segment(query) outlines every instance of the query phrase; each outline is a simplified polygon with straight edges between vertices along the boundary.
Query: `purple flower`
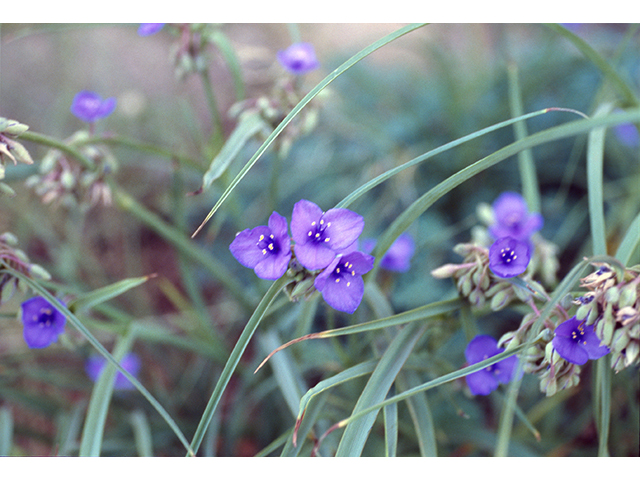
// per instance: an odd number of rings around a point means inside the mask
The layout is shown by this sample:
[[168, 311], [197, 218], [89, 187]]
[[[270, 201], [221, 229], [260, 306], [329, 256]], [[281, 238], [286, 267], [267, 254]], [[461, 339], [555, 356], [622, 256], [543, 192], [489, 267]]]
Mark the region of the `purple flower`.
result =
[[164, 27], [165, 23], [141, 23], [139, 26], [137, 31], [138, 35], [143, 37], [152, 35], [160, 31]]
[[315, 288], [320, 291], [325, 301], [334, 309], [352, 314], [360, 304], [364, 293], [364, 282], [361, 276], [372, 269], [375, 257], [356, 251], [336, 256], [326, 269], [316, 277], [314, 284]]
[[[410, 266], [410, 261], [414, 253], [415, 245], [412, 236], [405, 232], [398, 237], [390, 247], [381, 260], [380, 265], [383, 268], [390, 271], [405, 272], [409, 270]], [[362, 250], [366, 253], [372, 252], [377, 242], [374, 239], [364, 239]]]
[[522, 196], [514, 192], [504, 192], [497, 198], [493, 204], [493, 209], [496, 223], [489, 227], [489, 232], [497, 239], [508, 236], [523, 241], [529, 241], [530, 235], [542, 228], [543, 222], [543, 217], [538, 213], [529, 213], [527, 205]]
[[[511, 381], [514, 375], [517, 364], [517, 356], [511, 356], [479, 371], [466, 376], [467, 383], [472, 394], [477, 395], [487, 395], [496, 389], [499, 383], [507, 384]], [[505, 351], [497, 347], [497, 341], [489, 335], [478, 335], [468, 345], [465, 351], [465, 356], [468, 363], [472, 365], [480, 362]]]
[[99, 119], [104, 118], [111, 114], [114, 110], [116, 106], [116, 101], [115, 97], [111, 97], [104, 100], [96, 93], [91, 91], [83, 90], [77, 94], [74, 98], [70, 109], [73, 114], [80, 119], [89, 123], [92, 123]]
[[621, 124], [614, 127], [614, 131], [616, 135], [620, 142], [628, 146], [633, 147], [638, 147], [640, 144], [640, 135], [637, 129], [634, 124], [630, 123]]
[[529, 247], [527, 243], [510, 237], [505, 237], [497, 240], [492, 244], [489, 250], [489, 266], [492, 272], [499, 277], [504, 278], [508, 278], [516, 276], [524, 272], [529, 264], [530, 258]]
[[276, 212], [273, 212], [269, 218], [267, 226], [259, 226], [252, 229], [246, 229], [236, 235], [229, 248], [234, 257], [245, 267], [253, 268], [257, 276], [264, 279], [273, 280], [281, 277], [287, 270], [291, 256], [290, 238], [287, 231], [287, 220]]
[[35, 297], [22, 303], [22, 321], [24, 326], [23, 333], [24, 338], [29, 348], [44, 348], [57, 341], [59, 335], [63, 333], [66, 321], [66, 317], [54, 307], [45, 299], [41, 297]]
[[314, 49], [312, 45], [308, 43], [296, 43], [283, 50], [277, 51], [277, 58], [280, 64], [288, 71], [296, 75], [301, 75], [309, 72], [319, 67], [319, 62], [317, 61]]
[[295, 242], [294, 250], [298, 261], [306, 268], [310, 270], [317, 270], [327, 267], [337, 255], [356, 242], [364, 227], [364, 221], [363, 217], [347, 209], [333, 209], [323, 212], [316, 204], [304, 199], [295, 204], [293, 210], [291, 224], [292, 237]]
[[600, 358], [610, 352], [609, 347], [600, 344], [601, 342], [591, 325], [585, 325], [583, 321], [577, 320], [575, 316], [570, 319], [560, 324], [555, 330], [555, 335], [552, 341], [552, 345], [561, 357], [571, 363], [582, 365], [586, 363], [589, 359], [594, 360]]
[[[107, 361], [104, 357], [98, 356], [93, 356], [86, 361], [85, 370], [88, 375], [95, 383], [106, 365]], [[133, 376], [137, 376], [141, 365], [139, 358], [134, 353], [127, 353], [120, 362], [120, 365]], [[130, 390], [135, 389], [134, 385], [118, 370], [114, 382], [114, 389], [119, 390]]]

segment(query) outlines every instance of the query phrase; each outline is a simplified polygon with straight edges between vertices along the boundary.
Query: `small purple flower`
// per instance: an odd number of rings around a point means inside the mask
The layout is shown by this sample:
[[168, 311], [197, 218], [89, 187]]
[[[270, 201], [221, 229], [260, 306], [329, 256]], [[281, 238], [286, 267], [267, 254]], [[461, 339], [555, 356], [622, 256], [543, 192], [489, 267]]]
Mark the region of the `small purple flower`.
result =
[[621, 124], [614, 127], [614, 131], [619, 141], [624, 144], [630, 147], [638, 147], [640, 144], [640, 135], [635, 125], [631, 123], [627, 123], [625, 124]]
[[553, 346], [560, 356], [569, 362], [579, 365], [585, 364], [589, 359], [594, 360], [600, 358], [609, 353], [609, 348], [604, 345], [600, 346], [601, 342], [591, 325], [585, 325], [583, 321], [577, 320], [575, 316], [570, 319], [560, 324], [555, 330], [555, 335], [552, 341]]
[[[85, 365], [85, 371], [92, 381], [96, 382], [107, 362], [105, 358], [100, 356], [93, 356], [88, 359]], [[139, 358], [133, 353], [127, 353], [120, 362], [120, 365], [133, 376], [137, 377], [141, 364]], [[114, 389], [119, 390], [132, 390], [136, 387], [118, 370], [114, 382]]]
[[114, 110], [116, 106], [116, 101], [115, 97], [111, 97], [104, 100], [96, 93], [91, 91], [83, 90], [74, 97], [70, 110], [74, 115], [85, 122], [92, 123], [111, 114]]
[[317, 270], [327, 267], [337, 255], [356, 242], [364, 227], [364, 221], [363, 217], [354, 212], [344, 208], [333, 209], [323, 212], [316, 204], [304, 199], [295, 204], [293, 210], [291, 224], [292, 237], [295, 242], [294, 250], [298, 261], [306, 268], [310, 270]]
[[316, 277], [314, 284], [315, 288], [320, 291], [325, 301], [334, 309], [352, 314], [360, 304], [364, 293], [364, 282], [361, 276], [372, 269], [375, 257], [356, 251], [336, 256], [326, 269]]
[[504, 278], [508, 278], [516, 276], [524, 272], [529, 264], [530, 258], [529, 247], [527, 243], [510, 237], [505, 237], [497, 240], [492, 244], [489, 250], [489, 266], [492, 272], [499, 277]]
[[[380, 267], [390, 271], [404, 272], [408, 271], [410, 267], [410, 262], [415, 250], [415, 245], [412, 236], [405, 232], [398, 237], [390, 247], [380, 262]], [[366, 253], [370, 253], [374, 248], [377, 242], [373, 239], [364, 239], [362, 250]]]
[[45, 299], [41, 297], [35, 297], [22, 303], [22, 321], [24, 326], [23, 333], [24, 338], [29, 348], [44, 348], [57, 341], [59, 335], [63, 333], [66, 321], [66, 317], [61, 313]]
[[313, 46], [308, 43], [296, 43], [283, 50], [277, 51], [277, 58], [280, 64], [288, 71], [296, 75], [301, 75], [309, 72], [319, 67], [319, 63], [317, 60]]
[[236, 235], [229, 248], [234, 257], [244, 266], [253, 269], [258, 277], [269, 280], [279, 279], [287, 270], [291, 256], [291, 244], [287, 229], [287, 220], [276, 212], [273, 212], [269, 218], [267, 226], [259, 226], [252, 229], [246, 229]]
[[[497, 388], [499, 383], [507, 384], [511, 381], [514, 375], [517, 364], [517, 356], [511, 356], [479, 371], [466, 376], [467, 383], [472, 394], [477, 395], [487, 395]], [[494, 356], [505, 350], [497, 347], [497, 341], [489, 335], [478, 335], [468, 345], [465, 351], [465, 355], [467, 362], [471, 365], [475, 364]]]
[[165, 23], [141, 23], [139, 26], [137, 31], [138, 35], [143, 37], [152, 35], [160, 31], [164, 27]]
[[489, 232], [497, 239], [508, 236], [523, 241], [529, 241], [530, 236], [535, 232], [541, 229], [543, 224], [543, 217], [538, 213], [529, 213], [527, 205], [522, 196], [514, 192], [504, 192], [493, 202], [493, 210], [496, 223], [489, 227]]

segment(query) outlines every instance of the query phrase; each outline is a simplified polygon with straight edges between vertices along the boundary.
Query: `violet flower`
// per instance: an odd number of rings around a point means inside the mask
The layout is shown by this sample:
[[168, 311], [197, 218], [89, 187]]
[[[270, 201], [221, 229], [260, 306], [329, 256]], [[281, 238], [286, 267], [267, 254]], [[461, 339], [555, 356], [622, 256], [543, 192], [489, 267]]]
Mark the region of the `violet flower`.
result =
[[493, 210], [495, 218], [495, 223], [489, 227], [489, 232], [497, 239], [504, 237], [511, 237], [519, 240], [528, 242], [531, 235], [542, 228], [543, 222], [543, 217], [538, 213], [529, 213], [527, 205], [522, 196], [514, 192], [504, 192], [493, 202]]
[[567, 361], [574, 364], [581, 365], [585, 364], [589, 359], [594, 360], [600, 358], [609, 353], [609, 347], [602, 345], [592, 325], [585, 325], [584, 321], [577, 320], [575, 316], [556, 327], [552, 344], [559, 355]]
[[636, 147], [640, 146], [640, 135], [635, 125], [631, 123], [624, 123], [626, 124], [621, 124], [614, 127], [615, 134], [620, 142], [630, 147]]
[[[389, 271], [404, 272], [408, 271], [410, 267], [410, 262], [415, 250], [415, 244], [410, 234], [406, 232], [398, 237], [390, 247], [380, 262], [380, 267]], [[374, 248], [376, 244], [376, 240], [372, 239], [364, 239], [362, 248], [363, 252], [370, 253]]]
[[44, 348], [56, 342], [59, 335], [63, 333], [66, 321], [66, 317], [45, 299], [42, 297], [35, 297], [22, 303], [22, 310], [23, 336], [29, 348]]
[[259, 226], [252, 229], [246, 229], [236, 235], [229, 248], [234, 257], [244, 266], [253, 269], [258, 277], [269, 280], [274, 280], [281, 277], [287, 270], [291, 256], [290, 238], [287, 231], [287, 220], [276, 212], [273, 212], [269, 218], [267, 226]]
[[288, 71], [296, 75], [300, 75], [305, 74], [319, 67], [319, 63], [317, 60], [313, 46], [309, 43], [294, 43], [286, 49], [277, 52], [277, 59], [282, 66]]
[[[472, 394], [477, 395], [487, 395], [496, 389], [500, 383], [506, 384], [510, 382], [513, 378], [517, 364], [517, 357], [514, 355], [498, 362], [472, 374], [466, 376], [467, 384]], [[504, 351], [504, 349], [498, 348], [496, 340], [490, 336], [486, 335], [478, 335], [470, 342], [465, 350], [465, 355], [467, 362], [471, 365], [475, 364], [494, 356]]]
[[[103, 369], [105, 368], [107, 361], [103, 356], [92, 356], [87, 361], [85, 365], [85, 371], [92, 381], [96, 382]], [[139, 358], [133, 353], [129, 353], [124, 356], [120, 362], [120, 365], [128, 372], [132, 375], [137, 377], [141, 364]], [[132, 390], [136, 388], [125, 376], [122, 372], [118, 371], [116, 374], [114, 381], [114, 390]]]
[[115, 97], [111, 97], [104, 100], [96, 93], [91, 91], [83, 90], [74, 97], [70, 110], [77, 117], [85, 122], [92, 123], [111, 114], [114, 110], [116, 106], [116, 101]]
[[364, 292], [364, 282], [361, 276], [372, 269], [374, 262], [374, 257], [357, 251], [336, 256], [326, 269], [316, 277], [314, 284], [315, 288], [320, 291], [325, 301], [334, 309], [353, 314], [362, 300]]
[[137, 30], [138, 35], [143, 37], [152, 35], [160, 31], [164, 27], [165, 23], [141, 23]]
[[530, 258], [529, 247], [527, 243], [510, 237], [505, 237], [497, 240], [492, 244], [489, 250], [489, 266], [492, 272], [499, 277], [504, 278], [508, 278], [516, 276], [524, 272], [529, 264]]
[[295, 242], [294, 250], [298, 261], [306, 268], [310, 270], [318, 270], [326, 267], [333, 261], [337, 254], [342, 252], [356, 242], [364, 227], [364, 218], [358, 214], [344, 208], [330, 209], [324, 213], [315, 203], [302, 199], [294, 205], [291, 223], [291, 229], [292, 237]]

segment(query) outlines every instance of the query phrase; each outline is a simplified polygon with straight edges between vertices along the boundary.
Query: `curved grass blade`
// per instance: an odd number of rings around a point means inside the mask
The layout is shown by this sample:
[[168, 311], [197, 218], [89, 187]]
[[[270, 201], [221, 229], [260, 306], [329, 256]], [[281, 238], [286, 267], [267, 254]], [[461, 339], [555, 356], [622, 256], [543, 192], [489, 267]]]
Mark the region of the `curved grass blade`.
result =
[[634, 251], [640, 244], [640, 212], [631, 223], [616, 252], [615, 256], [623, 265], [628, 266]]
[[292, 280], [285, 275], [272, 283], [269, 289], [265, 294], [253, 313], [242, 332], [233, 349], [228, 359], [218, 380], [199, 423], [191, 443], [191, 450], [196, 453], [197, 452], [218, 404], [234, 371], [238, 364], [243, 353], [269, 307], [281, 291]]
[[[425, 326], [417, 324], [410, 324], [400, 330], [384, 353], [361, 394], [354, 408], [352, 417], [365, 410], [372, 405], [378, 404], [386, 395], [408, 357], [425, 330]], [[360, 456], [378, 413], [379, 409], [375, 409], [349, 423], [341, 439], [336, 452], [336, 456]]]
[[233, 82], [236, 98], [236, 102], [245, 99], [245, 89], [244, 82], [242, 78], [242, 70], [234, 48], [226, 34], [219, 29], [215, 29], [210, 35], [209, 38], [216, 46], [224, 58], [231, 74]]
[[[293, 432], [289, 437], [281, 454], [282, 457], [289, 457], [298, 456], [304, 444], [304, 439], [309, 439], [315, 443], [317, 437], [312, 433], [312, 428], [316, 422], [321, 413], [324, 413], [324, 409], [329, 393], [326, 391], [320, 393], [315, 397], [315, 401], [306, 410], [306, 414], [300, 422], [296, 422]], [[294, 439], [297, 435], [303, 440], [294, 444]]]
[[129, 420], [133, 430], [136, 447], [139, 457], [153, 457], [153, 444], [150, 426], [146, 415], [143, 410], [139, 410], [132, 411], [129, 416]]
[[3, 262], [4, 268], [11, 272], [11, 274], [27, 284], [30, 288], [44, 298], [59, 311], [65, 315], [67, 319], [108, 362], [116, 367], [120, 373], [124, 375], [148, 401], [166, 422], [186, 449], [188, 453], [192, 455], [192, 453], [188, 442], [178, 426], [168, 413], [146, 388], [132, 375], [122, 367], [115, 359], [72, 312], [55, 297], [30, 278], [24, 275], [18, 271], [8, 266]]
[[[398, 433], [398, 420], [397, 403], [395, 403], [384, 407], [383, 412], [384, 431], [385, 449], [385, 457], [396, 457], [397, 453]], [[389, 392], [392, 396], [394, 392], [393, 385]]]
[[90, 309], [95, 306], [114, 298], [136, 287], [157, 276], [156, 274], [153, 274], [140, 277], [125, 279], [87, 293], [80, 295], [75, 299], [69, 303], [68, 308], [75, 313]]
[[514, 375], [515, 377], [509, 384], [506, 397], [501, 413], [499, 423], [494, 456], [499, 457], [506, 457], [508, 454], [509, 446], [512, 432], [514, 415], [517, 407], [517, 398], [522, 380], [522, 366], [519, 361], [517, 365], [517, 371]]
[[[417, 436], [420, 453], [424, 457], [437, 457], [437, 445], [435, 431], [435, 427], [427, 396], [425, 392], [419, 392], [407, 399], [407, 404], [414, 426]], [[417, 375], [415, 371], [402, 372], [398, 377], [398, 385], [401, 385], [405, 390], [405, 383], [414, 386], [420, 383]]]
[[7, 406], [2, 406], [0, 409], [0, 456], [5, 457], [10, 455], [12, 447], [13, 441], [14, 424], [12, 410]]
[[454, 311], [461, 307], [465, 301], [459, 298], [436, 302], [395, 315], [359, 324], [305, 335], [290, 341], [282, 345], [269, 354], [256, 369], [254, 373], [258, 371], [274, 354], [293, 344], [312, 339], [327, 338], [370, 331], [422, 320]]
[[317, 95], [332, 82], [350, 68], [364, 58], [378, 49], [404, 35], [425, 25], [426, 24], [412, 24], [401, 28], [377, 41], [373, 43], [353, 56], [337, 68], [326, 77], [307, 94], [290, 112], [267, 138], [228, 186], [211, 210], [200, 225], [191, 236], [193, 239], [199, 232], [215, 213], [243, 178], [263, 154], [273, 141], [300, 111]]

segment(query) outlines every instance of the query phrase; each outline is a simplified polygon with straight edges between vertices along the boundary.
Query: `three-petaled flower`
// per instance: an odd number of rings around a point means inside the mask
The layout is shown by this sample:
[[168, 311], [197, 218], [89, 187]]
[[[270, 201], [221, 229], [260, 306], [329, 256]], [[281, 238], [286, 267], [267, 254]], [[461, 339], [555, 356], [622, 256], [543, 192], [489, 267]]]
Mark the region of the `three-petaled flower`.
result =
[[362, 300], [364, 292], [364, 282], [361, 276], [373, 269], [374, 257], [358, 251], [352, 251], [335, 257], [324, 271], [317, 276], [314, 282], [315, 288], [320, 291], [325, 301], [334, 309], [353, 314]]
[[489, 249], [489, 266], [492, 272], [499, 277], [504, 278], [508, 278], [516, 276], [524, 272], [529, 264], [530, 258], [529, 246], [526, 242], [509, 237], [504, 237], [494, 242]]
[[[85, 371], [92, 381], [96, 381], [104, 368], [105, 368], [107, 361], [103, 356], [92, 356], [87, 361], [85, 365]], [[133, 376], [137, 377], [141, 364], [139, 359], [135, 353], [127, 353], [119, 363], [123, 368]], [[119, 371], [116, 374], [114, 381], [114, 390], [130, 390], [135, 389], [135, 387], [130, 380], [126, 378], [124, 374]]]
[[115, 97], [111, 97], [104, 100], [96, 93], [88, 90], [84, 90], [76, 94], [73, 100], [70, 110], [74, 115], [85, 122], [92, 123], [111, 114], [114, 110], [116, 106], [116, 101]]
[[495, 223], [489, 227], [489, 232], [497, 239], [505, 237], [510, 237], [522, 241], [529, 242], [530, 236], [541, 228], [543, 224], [543, 217], [538, 213], [529, 213], [527, 204], [520, 194], [513, 192], [504, 192], [494, 201], [493, 206], [494, 217]]
[[574, 316], [556, 327], [552, 345], [559, 355], [570, 363], [581, 365], [585, 364], [588, 360], [592, 360], [600, 358], [610, 352], [609, 348], [603, 345], [595, 332], [593, 326], [585, 324]]
[[247, 229], [237, 234], [235, 238], [230, 245], [230, 250], [234, 257], [244, 266], [253, 269], [258, 277], [269, 280], [279, 279], [287, 270], [291, 256], [290, 238], [288, 234], [287, 220], [276, 212], [273, 212], [268, 221], [268, 226], [259, 226], [252, 229]]
[[312, 45], [308, 43], [294, 43], [286, 49], [277, 52], [277, 59], [282, 66], [288, 71], [296, 75], [300, 75], [305, 74], [319, 67], [319, 63], [316, 57], [314, 49]]
[[57, 341], [59, 335], [63, 333], [66, 321], [66, 317], [45, 299], [41, 297], [35, 297], [22, 303], [22, 310], [23, 336], [29, 348], [45, 348]]
[[294, 251], [299, 262], [306, 268], [310, 270], [316, 270], [325, 268], [334, 260], [337, 254], [352, 246], [356, 242], [364, 227], [364, 220], [362, 216], [347, 209], [339, 208], [333, 209], [323, 212], [315, 203], [302, 199], [294, 205], [291, 223], [291, 229], [292, 237], [295, 243]]
[[[477, 395], [487, 395], [496, 389], [500, 383], [507, 384], [513, 379], [517, 362], [517, 356], [512, 356], [504, 359], [479, 371], [470, 374], [466, 376], [467, 384], [472, 394]], [[486, 335], [478, 335], [472, 339], [465, 350], [465, 355], [467, 362], [471, 365], [475, 364], [494, 356], [504, 351], [504, 349], [498, 348], [496, 340], [490, 336]]]

